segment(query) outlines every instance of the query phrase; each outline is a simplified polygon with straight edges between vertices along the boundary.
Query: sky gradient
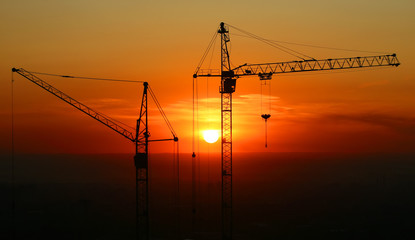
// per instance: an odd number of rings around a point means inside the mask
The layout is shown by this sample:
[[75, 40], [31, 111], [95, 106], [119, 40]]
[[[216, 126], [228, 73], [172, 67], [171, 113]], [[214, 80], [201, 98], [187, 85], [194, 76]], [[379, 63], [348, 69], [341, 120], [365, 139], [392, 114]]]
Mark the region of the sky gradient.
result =
[[[11, 145], [11, 67], [34, 71], [69, 75], [140, 80], [149, 82], [181, 140], [180, 147], [182, 152], [191, 152], [192, 120], [192, 75], [213, 34], [221, 21], [238, 27], [268, 39], [336, 48], [354, 49], [385, 53], [396, 53], [402, 65], [398, 67], [375, 68], [365, 71], [337, 71], [333, 73], [289, 74], [272, 77], [272, 109], [268, 127], [268, 148], [264, 149], [264, 124], [260, 116], [260, 84], [256, 77], [238, 79], [234, 101], [234, 151], [264, 152], [413, 152], [415, 139], [415, 72], [414, 67], [415, 43], [415, 3], [411, 1], [267, 1], [159, 1], [155, 2], [135, 1], [5, 1], [0, 2], [0, 90], [1, 152], [9, 153]], [[16, 152], [28, 153], [128, 153], [134, 150], [133, 145], [114, 132], [23, 78], [15, 74], [14, 90], [15, 132]], [[91, 107], [129, 125], [134, 127], [142, 92], [142, 85], [59, 79], [40, 77], [70, 96]], [[231, 33], [231, 61], [235, 64], [298, 60], [261, 43]], [[199, 130], [220, 129], [220, 108], [219, 79], [199, 78]], [[328, 58], [378, 55], [373, 53], [342, 51], [286, 45], [316, 58]], [[156, 114], [155, 105], [151, 103], [150, 131], [155, 138], [169, 136], [160, 116]], [[200, 151], [220, 152], [220, 143], [208, 145], [200, 140]], [[157, 144], [150, 146], [150, 152], [171, 152], [171, 144]], [[218, 66], [219, 42], [214, 54], [208, 57], [212, 67]]]

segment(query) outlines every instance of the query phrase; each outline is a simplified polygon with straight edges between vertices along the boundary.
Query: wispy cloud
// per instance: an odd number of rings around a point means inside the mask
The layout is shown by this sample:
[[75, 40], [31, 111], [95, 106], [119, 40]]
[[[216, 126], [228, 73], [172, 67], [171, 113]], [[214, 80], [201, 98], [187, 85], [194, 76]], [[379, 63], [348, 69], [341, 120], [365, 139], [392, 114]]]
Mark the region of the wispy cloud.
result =
[[405, 116], [399, 115], [395, 113], [375, 112], [357, 112], [355, 113], [343, 114], [339, 113], [335, 114], [334, 113], [324, 114], [319, 118], [323, 124], [328, 123], [349, 124], [358, 123], [367, 125], [372, 126], [376, 126], [386, 128], [392, 130], [401, 134], [405, 134], [411, 135], [415, 134], [415, 116]]
[[[233, 98], [233, 108], [234, 114], [240, 118], [259, 116], [261, 113], [261, 95], [257, 94], [248, 94], [239, 96]], [[201, 98], [195, 105], [195, 118], [198, 118], [201, 123], [215, 123], [220, 124], [220, 106], [221, 102], [220, 98]], [[166, 106], [165, 109], [166, 114], [171, 115], [176, 120], [192, 121], [193, 115], [193, 103], [191, 99], [187, 100], [183, 100]], [[282, 115], [292, 110], [292, 108], [281, 105], [279, 97], [271, 96], [269, 98], [271, 102], [271, 114]]]

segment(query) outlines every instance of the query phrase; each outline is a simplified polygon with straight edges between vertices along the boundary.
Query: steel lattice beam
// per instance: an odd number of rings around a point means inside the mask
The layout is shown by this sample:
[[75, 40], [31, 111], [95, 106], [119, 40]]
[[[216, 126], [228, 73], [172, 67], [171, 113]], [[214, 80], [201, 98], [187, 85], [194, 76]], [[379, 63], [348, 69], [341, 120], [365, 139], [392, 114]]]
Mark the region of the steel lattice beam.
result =
[[40, 87], [51, 93], [57, 97], [71, 105], [81, 111], [112, 129], [128, 139], [134, 142], [134, 134], [128, 130], [118, 124], [104, 115], [90, 108], [69, 96], [31, 73], [21, 68], [19, 69], [13, 68], [12, 71], [17, 73], [34, 83]]
[[[400, 63], [395, 53], [389, 55], [369, 56], [361, 57], [339, 58], [331, 59], [313, 60], [295, 61], [274, 63], [252, 64], [245, 64], [233, 69], [232, 70], [235, 77], [255, 75], [261, 76], [261, 74], [276, 74], [289, 73], [313, 71], [334, 70], [358, 68], [390, 66], [399, 66]], [[218, 70], [214, 69], [202, 69], [195, 75], [202, 77], [219, 77], [221, 76]]]
[[235, 76], [257, 75], [270, 73], [275, 74], [298, 72], [315, 71], [345, 69], [369, 67], [386, 66], [399, 66], [399, 62], [395, 54], [391, 55], [369, 56], [363, 57], [341, 58], [332, 59], [314, 60], [296, 61], [275, 63], [257, 64], [246, 64], [233, 69]]

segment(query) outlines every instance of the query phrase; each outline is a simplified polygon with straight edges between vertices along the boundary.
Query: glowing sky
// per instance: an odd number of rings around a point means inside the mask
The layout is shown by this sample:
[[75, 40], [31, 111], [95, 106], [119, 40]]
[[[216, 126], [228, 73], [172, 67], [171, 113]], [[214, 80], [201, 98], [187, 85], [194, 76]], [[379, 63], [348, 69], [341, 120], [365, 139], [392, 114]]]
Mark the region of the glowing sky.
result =
[[[192, 121], [192, 74], [218, 25], [222, 21], [269, 39], [330, 47], [392, 53], [396, 52], [402, 64], [399, 68], [385, 68], [367, 71], [338, 72], [334, 74], [307, 74], [274, 76], [272, 84], [272, 115], [268, 127], [268, 148], [264, 149], [264, 125], [259, 112], [260, 86], [257, 78], [239, 78], [234, 96], [234, 151], [414, 151], [415, 131], [415, 72], [414, 67], [415, 43], [415, 2], [407, 0], [387, 1], [192, 1], [80, 1], [13, 1], [5, 0], [0, 2], [0, 71], [1, 81], [0, 122], [1, 152], [9, 152], [11, 131], [11, 107], [10, 75], [12, 66], [34, 71], [72, 75], [143, 80], [150, 83], [179, 137], [181, 151], [191, 151]], [[45, 152], [84, 153], [133, 152], [132, 145], [117, 134], [26, 80], [15, 75], [15, 132], [16, 150], [20, 152]], [[142, 90], [142, 85], [44, 78], [56, 87], [89, 106], [128, 124], [134, 126]], [[231, 32], [231, 60], [235, 64], [298, 60], [293, 57]], [[218, 79], [199, 78], [199, 130], [220, 129]], [[288, 46], [317, 58], [326, 58], [377, 55], [372, 53], [339, 51], [290, 45]], [[152, 117], [150, 127], [154, 137], [170, 136], [161, 119], [150, 104]], [[214, 55], [208, 57], [206, 64], [216, 68], [219, 62], [219, 46], [217, 42]], [[171, 152], [171, 144], [155, 144], [149, 150], [156, 152]], [[220, 142], [209, 145], [209, 151], [220, 151]], [[206, 143], [200, 142], [201, 151], [206, 151]]]

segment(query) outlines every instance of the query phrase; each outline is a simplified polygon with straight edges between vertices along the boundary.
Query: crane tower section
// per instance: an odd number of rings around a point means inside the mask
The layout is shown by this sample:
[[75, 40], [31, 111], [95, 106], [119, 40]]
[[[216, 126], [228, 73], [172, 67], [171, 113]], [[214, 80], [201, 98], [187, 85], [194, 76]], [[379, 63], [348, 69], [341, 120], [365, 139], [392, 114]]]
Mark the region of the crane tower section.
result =
[[227, 30], [223, 22], [222, 22], [218, 31], [221, 35], [221, 84], [220, 88], [221, 98], [221, 123], [222, 141], [221, 143], [222, 181], [222, 239], [232, 239], [232, 93], [235, 92], [236, 79], [231, 69], [228, 48], [228, 42], [230, 41], [228, 28]]

